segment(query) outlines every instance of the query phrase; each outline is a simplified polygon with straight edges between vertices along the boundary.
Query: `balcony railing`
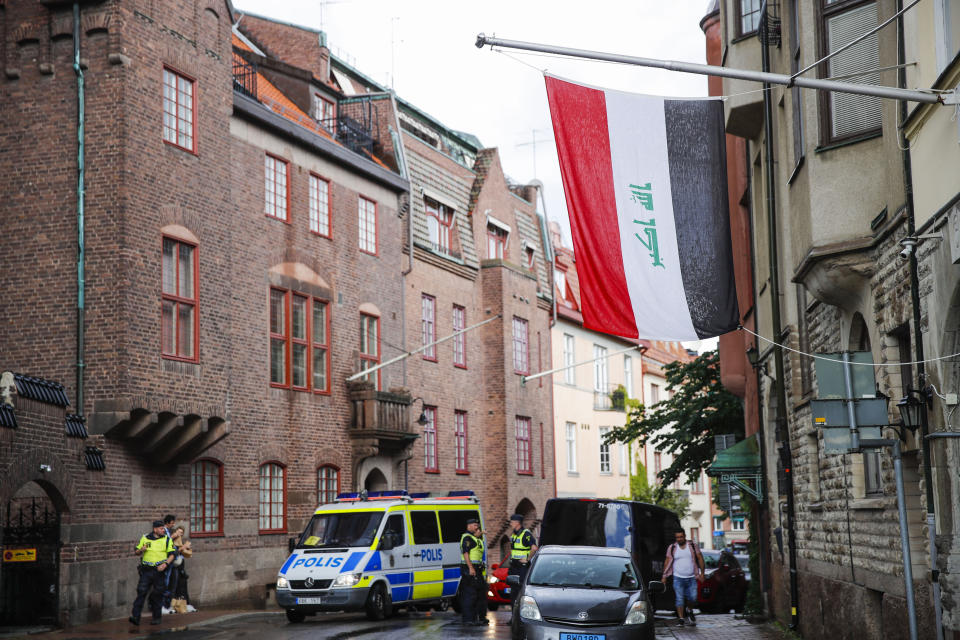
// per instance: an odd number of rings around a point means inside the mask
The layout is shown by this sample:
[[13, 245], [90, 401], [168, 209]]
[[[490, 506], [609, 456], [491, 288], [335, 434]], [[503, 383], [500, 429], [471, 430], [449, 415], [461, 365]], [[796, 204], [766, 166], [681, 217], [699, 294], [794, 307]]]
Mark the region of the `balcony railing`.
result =
[[594, 410], [601, 411], [615, 411], [626, 412], [626, 393], [625, 388], [621, 385], [607, 385], [606, 390], [594, 390]]
[[358, 380], [348, 383], [348, 392], [351, 403], [351, 419], [349, 435], [353, 438], [374, 438], [378, 440], [381, 450], [385, 447], [401, 447], [417, 436], [412, 427], [410, 408], [412, 401], [410, 394], [380, 391], [376, 390], [372, 382]]
[[257, 75], [255, 66], [247, 62], [237, 54], [233, 54], [233, 84], [234, 90], [253, 99], [257, 99]]
[[370, 126], [347, 115], [341, 115], [337, 117], [324, 119], [318, 121], [321, 127], [332, 134], [335, 140], [356, 153], [368, 152], [373, 154], [375, 139]]

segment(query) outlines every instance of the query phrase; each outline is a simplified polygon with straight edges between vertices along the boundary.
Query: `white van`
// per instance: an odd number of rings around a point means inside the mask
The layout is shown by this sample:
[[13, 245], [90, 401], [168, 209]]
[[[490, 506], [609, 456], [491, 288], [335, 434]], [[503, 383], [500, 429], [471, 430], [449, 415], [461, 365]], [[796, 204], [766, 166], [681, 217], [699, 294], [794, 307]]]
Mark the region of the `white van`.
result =
[[441, 497], [431, 497], [426, 494], [408, 494], [404, 491], [340, 493], [335, 503], [320, 505], [281, 568], [277, 580], [276, 598], [291, 622], [302, 622], [306, 616], [325, 611], [365, 610], [370, 619], [381, 620], [390, 615], [395, 604], [423, 604], [445, 608], [456, 596], [459, 588], [461, 555], [458, 547], [468, 519], [475, 518], [482, 521], [478, 500], [471, 491], [457, 491]]

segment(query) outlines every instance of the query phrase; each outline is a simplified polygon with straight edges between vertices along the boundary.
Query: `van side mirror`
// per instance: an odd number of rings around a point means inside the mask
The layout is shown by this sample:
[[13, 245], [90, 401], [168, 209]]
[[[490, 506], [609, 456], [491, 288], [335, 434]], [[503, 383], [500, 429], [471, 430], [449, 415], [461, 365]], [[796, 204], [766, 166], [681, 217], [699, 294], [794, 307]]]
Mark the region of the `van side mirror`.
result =
[[288, 540], [288, 552], [292, 553], [295, 550], [296, 546], [296, 538], [292, 537], [291, 536]]
[[379, 546], [379, 550], [386, 551], [392, 550], [396, 545], [396, 538], [394, 532], [385, 532], [381, 537]]
[[513, 574], [508, 575], [506, 580], [507, 584], [513, 587], [520, 587], [520, 576]]
[[665, 585], [659, 581], [651, 581], [648, 586], [648, 592], [653, 595], [660, 594], [664, 593], [666, 589]]

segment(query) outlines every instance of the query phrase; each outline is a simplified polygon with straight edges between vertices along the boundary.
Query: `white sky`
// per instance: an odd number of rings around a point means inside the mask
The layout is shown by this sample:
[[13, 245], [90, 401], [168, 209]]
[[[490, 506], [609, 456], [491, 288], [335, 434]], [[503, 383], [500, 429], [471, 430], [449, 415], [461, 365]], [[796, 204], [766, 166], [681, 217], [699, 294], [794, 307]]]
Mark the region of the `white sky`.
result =
[[[561, 224], [565, 244], [572, 247], [559, 168], [541, 70], [587, 84], [628, 91], [671, 96], [706, 96], [706, 77], [668, 71], [545, 56], [510, 50], [500, 53], [474, 47], [477, 33], [511, 39], [652, 58], [705, 62], [705, 41], [699, 23], [707, 11], [708, 0], [595, 0], [591, 2], [563, 0], [489, 0], [469, 3], [456, 0], [234, 0], [235, 9], [326, 31], [332, 52], [375, 80], [394, 87], [398, 95], [452, 128], [476, 135], [485, 147], [498, 147], [506, 174], [523, 184], [537, 177], [543, 182], [548, 218]], [[693, 348], [710, 348], [711, 344], [688, 343]]]

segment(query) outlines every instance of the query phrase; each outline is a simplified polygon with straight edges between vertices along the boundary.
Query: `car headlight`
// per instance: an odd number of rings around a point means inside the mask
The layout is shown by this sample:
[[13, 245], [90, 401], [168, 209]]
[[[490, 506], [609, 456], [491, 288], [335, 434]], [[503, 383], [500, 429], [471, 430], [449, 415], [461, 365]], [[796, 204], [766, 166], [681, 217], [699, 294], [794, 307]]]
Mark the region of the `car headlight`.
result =
[[332, 587], [351, 587], [356, 585], [360, 580], [362, 576], [362, 573], [347, 573], [341, 574], [334, 580]]
[[499, 581], [497, 577], [496, 577], [492, 575], [488, 577], [488, 584], [494, 584]]
[[637, 600], [631, 607], [625, 620], [625, 624], [644, 624], [647, 620], [647, 604], [645, 600]]
[[529, 596], [523, 596], [519, 612], [520, 617], [530, 620], [538, 621], [542, 620], [538, 605], [533, 597]]
[[289, 583], [287, 579], [282, 576], [278, 576], [276, 584], [276, 588], [281, 589], [289, 589]]

